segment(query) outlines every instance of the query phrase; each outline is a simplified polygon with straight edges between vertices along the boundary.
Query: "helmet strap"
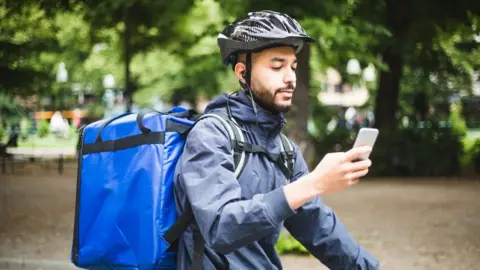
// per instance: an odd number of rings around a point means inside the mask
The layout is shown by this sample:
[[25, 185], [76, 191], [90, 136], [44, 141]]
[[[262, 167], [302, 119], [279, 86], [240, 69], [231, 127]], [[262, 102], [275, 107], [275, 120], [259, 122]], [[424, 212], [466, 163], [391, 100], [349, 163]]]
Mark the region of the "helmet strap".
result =
[[246, 83], [240, 82], [241, 87], [242, 87], [247, 95], [250, 95], [250, 97], [255, 116], [256, 116], [257, 125], [259, 126], [258, 119], [258, 113], [256, 105], [255, 98], [250, 86], [251, 85], [251, 81], [252, 59], [252, 55], [249, 51], [246, 55], [246, 70], [245, 77]]
[[248, 52], [246, 55], [246, 79], [245, 77], [248, 86], [250, 87], [251, 85], [251, 78], [252, 60], [252, 56], [251, 52]]

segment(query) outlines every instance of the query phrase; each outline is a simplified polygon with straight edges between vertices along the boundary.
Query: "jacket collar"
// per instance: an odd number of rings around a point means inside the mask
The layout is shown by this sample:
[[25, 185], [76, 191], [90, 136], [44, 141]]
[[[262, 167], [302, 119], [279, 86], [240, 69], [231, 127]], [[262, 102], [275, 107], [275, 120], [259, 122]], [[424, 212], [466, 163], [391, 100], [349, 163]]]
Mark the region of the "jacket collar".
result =
[[205, 113], [221, 108], [226, 110], [228, 98], [229, 100], [229, 105], [231, 109], [232, 115], [235, 119], [251, 126], [254, 130], [258, 130], [265, 137], [277, 136], [285, 125], [287, 123], [283, 113], [272, 113], [263, 109], [257, 103], [257, 114], [254, 113], [253, 105], [251, 99], [246, 95], [244, 91], [240, 90], [236, 94], [230, 95], [225, 93], [219, 96], [210, 102], [205, 109]]

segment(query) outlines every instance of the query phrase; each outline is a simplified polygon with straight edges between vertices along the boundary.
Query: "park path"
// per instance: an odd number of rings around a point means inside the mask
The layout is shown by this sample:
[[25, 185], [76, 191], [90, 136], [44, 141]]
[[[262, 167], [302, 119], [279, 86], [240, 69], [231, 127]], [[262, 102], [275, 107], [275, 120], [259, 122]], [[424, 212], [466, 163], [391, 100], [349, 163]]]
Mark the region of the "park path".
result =
[[[381, 261], [382, 269], [401, 270], [422, 270], [427, 269], [444, 270], [480, 270], [480, 180], [440, 179], [368, 179], [347, 190], [323, 197], [325, 203], [334, 209], [354, 237]], [[75, 163], [66, 162], [64, 175], [59, 176], [55, 170], [48, 170], [30, 163], [14, 173], [0, 174], [0, 269], [74, 269], [69, 262], [69, 258], [73, 225], [76, 178]], [[281, 257], [286, 269], [327, 269], [310, 256], [289, 256]]]

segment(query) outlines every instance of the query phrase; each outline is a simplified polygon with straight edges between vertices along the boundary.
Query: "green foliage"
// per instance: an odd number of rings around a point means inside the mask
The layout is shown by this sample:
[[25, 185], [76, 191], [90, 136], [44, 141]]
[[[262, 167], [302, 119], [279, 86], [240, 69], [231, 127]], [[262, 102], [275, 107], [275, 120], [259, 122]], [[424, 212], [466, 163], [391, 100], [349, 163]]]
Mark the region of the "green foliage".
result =
[[[403, 128], [391, 134], [381, 132], [379, 144], [378, 174], [449, 174], [458, 170], [458, 156], [461, 152], [465, 125], [455, 104], [450, 117], [444, 109], [449, 96], [456, 93], [468, 94], [471, 90], [472, 72], [480, 69], [480, 46], [472, 37], [480, 28], [479, 3], [461, 1], [454, 5], [430, 1], [387, 1], [367, 0], [357, 1], [233, 0], [183, 0], [174, 2], [162, 1], [84, 1], [55, 3], [41, 0], [19, 4], [14, 1], [0, 5], [0, 42], [2, 49], [0, 56], [0, 72], [5, 78], [0, 83], [0, 118], [7, 126], [17, 124], [24, 115], [21, 106], [4, 93], [25, 95], [40, 94], [56, 96], [62, 91], [68, 96], [70, 87], [101, 96], [105, 90], [101, 82], [106, 74], [114, 74], [117, 90], [125, 90], [125, 61], [129, 61], [131, 80], [136, 91], [134, 102], [141, 106], [151, 106], [151, 100], [159, 97], [168, 102], [186, 100], [194, 103], [199, 96], [212, 97], [222, 91], [231, 92], [238, 89], [238, 82], [231, 69], [222, 66], [215, 36], [223, 27], [248, 11], [268, 9], [286, 12], [299, 20], [303, 26], [318, 42], [311, 47], [310, 122], [315, 129], [317, 156], [321, 157], [327, 152], [350, 148], [356, 135], [342, 129], [328, 134], [326, 126], [336, 110], [318, 105], [316, 96], [323, 86], [320, 80], [327, 67], [333, 67], [341, 73], [344, 82], [356, 84], [360, 78], [345, 73], [349, 58], [357, 58], [363, 68], [372, 62], [379, 71], [386, 71], [388, 59], [381, 59], [386, 48], [393, 47], [395, 53], [401, 56], [403, 64], [397, 114], [401, 116], [414, 114], [414, 95], [423, 91], [429, 98], [428, 102], [433, 108], [432, 126], [427, 128]], [[54, 82], [59, 61], [65, 62], [69, 73], [69, 83], [62, 85]], [[462, 158], [460, 164], [466, 166], [475, 160], [474, 142], [468, 142], [463, 148], [467, 158]], [[93, 118], [104, 117], [104, 105], [90, 105], [88, 111]], [[440, 121], [448, 121], [452, 124], [452, 128], [440, 127]], [[373, 98], [378, 90], [369, 85]], [[453, 162], [444, 165], [449, 154]], [[435, 169], [430, 168], [436, 162], [442, 165]], [[366, 105], [370, 106], [376, 101], [372, 98]], [[408, 146], [400, 146], [404, 137]], [[131, 61], [124, 56], [128, 51]]]
[[198, 96], [203, 95], [211, 97], [222, 91], [232, 91], [238, 89], [238, 81], [231, 70], [222, 66], [217, 44], [216, 37], [223, 26], [224, 13], [215, 1], [196, 1], [191, 9], [172, 26], [177, 32], [178, 39], [170, 41], [167, 51], [163, 48], [154, 48], [147, 54], [135, 57], [132, 62], [132, 73], [136, 74], [139, 84], [138, 92], [134, 95], [134, 100], [142, 106], [148, 106], [153, 95], [174, 103], [180, 100], [188, 100], [194, 105]]
[[345, 128], [336, 128], [333, 132], [327, 133], [320, 137], [316, 139], [315, 146], [316, 144], [317, 154], [323, 157], [326, 154], [333, 151], [337, 152], [338, 151], [346, 151], [353, 146], [353, 144], [355, 137], [355, 133]]
[[[361, 64], [365, 68], [369, 63], [373, 63], [379, 69], [385, 69], [383, 62], [369, 48], [377, 45], [377, 41], [380, 37], [389, 35], [388, 31], [380, 26], [375, 25], [366, 21], [351, 18], [346, 16], [327, 19], [315, 17], [308, 17], [300, 21], [308, 33], [318, 41], [312, 45], [318, 50], [319, 63], [323, 71], [328, 67], [333, 67], [340, 72], [344, 82], [357, 83], [360, 78], [346, 73], [346, 68], [348, 60], [355, 57]], [[372, 38], [373, 35], [378, 38]]]
[[[437, 122], [429, 122], [429, 124], [422, 128], [415, 127], [399, 128], [395, 131], [381, 131], [371, 155], [371, 159], [373, 164], [369, 172], [369, 176], [448, 176], [457, 175], [462, 172], [462, 164], [461, 160], [465, 152], [463, 146], [463, 141], [466, 133], [459, 132], [448, 126], [442, 126]], [[357, 133], [343, 128], [339, 128], [333, 132], [324, 136], [316, 141], [317, 154], [321, 159], [327, 152], [348, 151], [352, 147]]]
[[[401, 85], [410, 84], [411, 89], [400, 88], [400, 94], [405, 90], [416, 93], [421, 92], [429, 92], [430, 96], [440, 99], [452, 92], [471, 92], [471, 73], [478, 68], [478, 54], [479, 44], [473, 40], [474, 35], [478, 30], [478, 15], [480, 11], [480, 6], [478, 2], [460, 1], [454, 5], [446, 2], [430, 1], [384, 1], [366, 0], [358, 1], [354, 13], [355, 18], [363, 19], [383, 26], [390, 32], [391, 36], [380, 38], [377, 46], [370, 48], [382, 55], [382, 59], [391, 69], [389, 73], [380, 73], [378, 94], [379, 98], [376, 105], [377, 125], [388, 128], [394, 126], [395, 118], [399, 108], [406, 103], [399, 104], [402, 96], [396, 94], [399, 84], [399, 77]], [[412, 75], [420, 81], [412, 85], [412, 77], [407, 75]], [[432, 83], [429, 83], [432, 74], [434, 79]], [[435, 101], [429, 103], [435, 106]]]
[[96, 119], [100, 119], [104, 116], [106, 108], [104, 104], [100, 104], [90, 103], [87, 108], [87, 113], [89, 116], [90, 117]]
[[472, 146], [472, 147], [468, 149], [468, 155], [471, 156], [471, 164], [476, 174], [480, 174], [480, 139], [478, 139]]
[[452, 124], [452, 129], [459, 134], [466, 135], [467, 131], [466, 121], [462, 115], [462, 104], [459, 102], [451, 104], [450, 117], [450, 121]]
[[7, 132], [1, 123], [0, 124], [0, 144], [5, 142], [4, 141], [4, 140], [7, 136]]
[[59, 13], [55, 16], [54, 20], [57, 30], [56, 35], [61, 51], [48, 56], [44, 56], [45, 60], [49, 57], [50, 64], [54, 66], [51, 72], [51, 78], [54, 80], [59, 61], [65, 62], [69, 77], [69, 82], [67, 86], [63, 85], [54, 84], [54, 91], [57, 92], [63, 87], [63, 91], [74, 87], [77, 89], [87, 93], [91, 92], [99, 94], [104, 90], [102, 84], [103, 79], [106, 74], [113, 74], [117, 81], [122, 79], [121, 74], [121, 61], [118, 50], [114, 50], [112, 47], [119, 38], [114, 32], [96, 32], [110, 42], [106, 48], [101, 44], [97, 44], [93, 38], [92, 31], [88, 22], [83, 17], [87, 8], [83, 4], [79, 3], [72, 7], [72, 11]]
[[461, 163], [465, 174], [470, 175], [473, 173], [480, 174], [480, 139], [474, 139], [466, 138], [464, 142], [464, 155], [462, 156]]
[[38, 57], [42, 52], [53, 51], [57, 48], [51, 20], [45, 18], [45, 13], [40, 4], [31, 2], [27, 4], [13, 7], [1, 4], [0, 9], [0, 41], [2, 52], [0, 55], [0, 72], [4, 78], [0, 82], [0, 91], [4, 93], [10, 93], [25, 94], [39, 92], [44, 86], [45, 79], [48, 75], [50, 66], [45, 66], [38, 62]]
[[288, 235], [284, 232], [282, 232], [276, 245], [275, 246], [276, 251], [281, 255], [284, 254], [292, 253], [297, 254], [309, 254], [308, 250], [299, 242], [294, 238], [290, 235]]
[[464, 174], [471, 174], [473, 171], [480, 175], [480, 139], [476, 139], [469, 135], [469, 131], [462, 113], [463, 109], [461, 102], [457, 102], [451, 105], [451, 109], [450, 120], [452, 124], [452, 129], [456, 131], [459, 134], [465, 134], [463, 141], [463, 154], [460, 158], [460, 163]]
[[33, 119], [22, 118], [21, 122], [20, 123], [20, 139], [22, 140], [27, 138], [32, 135], [35, 135], [38, 131], [35, 130], [34, 123], [35, 120]]
[[24, 111], [21, 105], [15, 99], [10, 96], [7, 95], [2, 92], [1, 94], [0, 92], [0, 121], [4, 122], [0, 124], [0, 125], [5, 124], [8, 126], [15, 125], [19, 125], [21, 120], [24, 115]]
[[399, 129], [393, 132], [385, 132], [381, 134], [377, 142], [371, 158], [374, 165], [371, 171], [371, 175], [410, 176], [447, 176], [458, 175], [462, 171], [460, 159], [464, 153], [463, 146], [463, 141], [464, 135], [448, 127], [440, 127], [438, 123], [432, 123], [431, 127], [421, 128], [413, 128]]
[[20, 140], [18, 146], [20, 148], [27, 148], [31, 149], [40, 148], [48, 148], [52, 149], [57, 148], [71, 148], [75, 147], [76, 143], [77, 143], [78, 137], [70, 136], [67, 138], [59, 137], [52, 134], [41, 138], [34, 135], [29, 137], [24, 140]]
[[138, 53], [132, 61], [132, 74], [137, 77], [139, 86], [135, 95], [134, 98], [135, 103], [141, 106], [151, 106], [151, 98], [157, 96], [165, 100], [170, 100], [174, 91], [171, 91], [182, 86], [182, 81], [179, 75], [184, 67], [184, 64], [182, 59], [163, 50], [157, 48], [146, 53]]
[[79, 134], [78, 133], [78, 129], [73, 122], [72, 120], [72, 122], [69, 126], [69, 138], [77, 138]]
[[47, 120], [43, 120], [39, 122], [38, 137], [40, 138], [44, 138], [48, 136], [50, 132], [49, 126], [49, 122]]

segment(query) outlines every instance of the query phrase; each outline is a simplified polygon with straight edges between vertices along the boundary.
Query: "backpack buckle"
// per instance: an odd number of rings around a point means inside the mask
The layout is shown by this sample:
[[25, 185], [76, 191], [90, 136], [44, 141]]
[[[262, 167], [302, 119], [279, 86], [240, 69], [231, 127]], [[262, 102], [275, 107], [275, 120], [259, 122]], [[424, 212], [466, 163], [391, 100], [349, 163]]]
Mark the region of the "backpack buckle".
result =
[[292, 151], [286, 151], [282, 153], [284, 160], [288, 161], [286, 160], [290, 161], [294, 159], [294, 152]]
[[237, 141], [239, 140], [235, 141], [235, 151], [236, 151], [240, 153], [244, 151], [245, 147], [245, 143], [242, 141]]

